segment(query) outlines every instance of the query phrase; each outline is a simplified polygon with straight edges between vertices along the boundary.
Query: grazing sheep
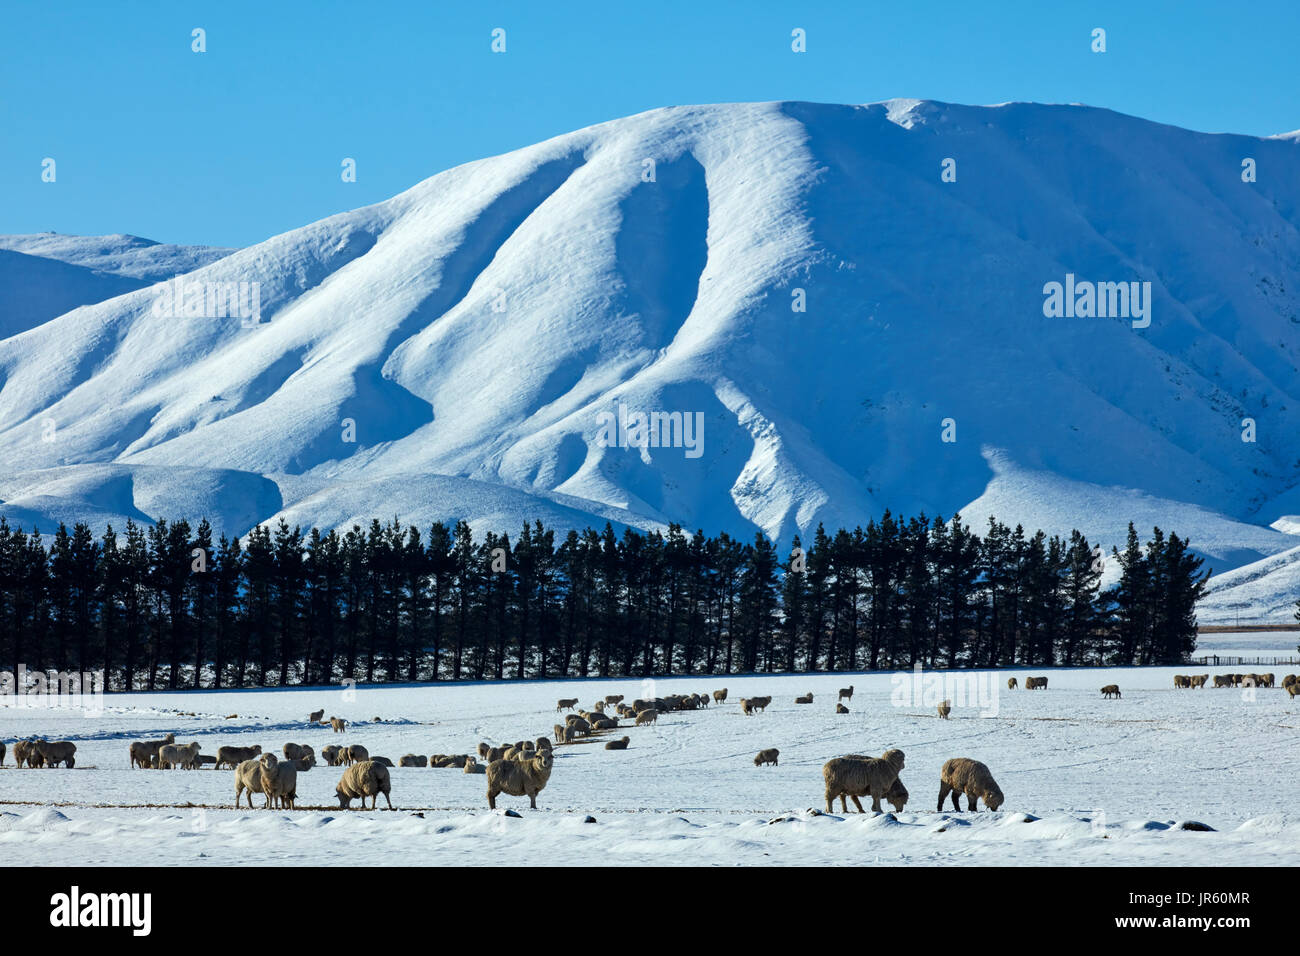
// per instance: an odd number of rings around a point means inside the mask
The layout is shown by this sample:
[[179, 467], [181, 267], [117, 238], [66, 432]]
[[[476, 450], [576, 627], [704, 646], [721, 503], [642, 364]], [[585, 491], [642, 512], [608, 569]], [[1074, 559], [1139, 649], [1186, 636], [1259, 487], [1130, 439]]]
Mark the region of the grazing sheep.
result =
[[1232, 675], [1214, 675], [1214, 687], [1217, 688], [1234, 686]]
[[577, 738], [577, 734], [574, 728], [570, 726], [566, 726], [563, 732], [563, 736], [561, 742], [566, 744], [571, 743]]
[[218, 748], [216, 765], [218, 769], [224, 766], [236, 768], [244, 761], [256, 759], [263, 752], [260, 745], [249, 747], [223, 746]]
[[1287, 689], [1297, 682], [1297, 676], [1293, 674], [1288, 674], [1283, 678], [1282, 685], [1283, 689]]
[[1008, 689], [1011, 690], [1017, 689], [1018, 685], [1017, 677], [1012, 677], [1008, 679], [1007, 684]]
[[558, 699], [557, 704], [556, 711], [573, 710], [578, 704], [578, 698], [567, 698], [565, 699]]
[[[1287, 687], [1287, 691], [1291, 699], [1294, 699], [1300, 692], [1300, 679]], [[15, 745], [16, 750], [17, 745]]]
[[487, 770], [487, 795], [490, 809], [495, 809], [496, 796], [503, 793], [514, 796], [529, 796], [531, 809], [536, 809], [536, 797], [547, 785], [553, 766], [554, 758], [551, 752], [544, 752], [528, 761], [495, 761], [489, 764]]
[[630, 741], [630, 737], [625, 736], [618, 740], [614, 740], [608, 741], [605, 745], [606, 750], [626, 750]]
[[377, 796], [383, 794], [389, 809], [392, 809], [390, 794], [391, 784], [388, 768], [374, 760], [365, 760], [348, 768], [345, 772], [336, 788], [336, 794], [342, 809], [350, 809], [351, 799], [360, 798], [364, 810], [366, 796], [372, 797], [372, 805], [370, 809], [377, 809]]
[[150, 740], [133, 742], [130, 746], [133, 767], [138, 765], [142, 768], [156, 768], [158, 764], [158, 752], [161, 747], [175, 742], [174, 734], [170, 733], [160, 740]]
[[310, 713], [309, 722], [314, 725], [320, 724], [324, 716], [324, 709], [323, 709]]
[[158, 759], [159, 769], [169, 769], [178, 767], [184, 769], [197, 769], [198, 765], [197, 759], [200, 746], [196, 740], [187, 746], [174, 744], [166, 745], [159, 749]]
[[624, 695], [608, 695], [603, 699], [607, 705], [616, 705], [624, 700]]
[[656, 723], [659, 711], [652, 709], [648, 709], [638, 713], [635, 720], [635, 726], [641, 726], [645, 724]]
[[723, 702], [727, 699], [728, 689], [723, 687], [722, 689], [712, 691], [712, 697], [715, 702]]
[[[901, 812], [905, 806], [910, 796], [906, 788], [898, 777], [885, 796], [885, 800], [893, 805], [895, 812]], [[873, 759], [865, 755], [850, 754], [845, 755], [846, 759], [868, 760]]]
[[206, 765], [212, 765], [215, 770], [216, 759], [215, 755], [206, 755], [200, 754], [196, 756], [196, 766], [199, 767]]
[[750, 716], [753, 712], [751, 702], [745, 698], [741, 698], [739, 701], [743, 715]]
[[1025, 683], [1025, 689], [1029, 690], [1038, 689], [1047, 689], [1048, 681], [1048, 677], [1027, 677]]
[[837, 701], [845, 699], [851, 699], [854, 692], [854, 686], [852, 684], [847, 688], [841, 688], [838, 693]]
[[1109, 698], [1113, 697], [1118, 698], [1122, 696], [1118, 685], [1113, 684], [1109, 685], [1106, 685], [1101, 688], [1101, 692], [1105, 698]]
[[794, 702], [797, 704], [812, 704], [814, 701], [814, 695], [810, 692], [803, 696], [796, 697]]
[[266, 808], [277, 806], [292, 810], [296, 797], [296, 780], [297, 770], [292, 761], [281, 761], [272, 753], [264, 753], [258, 759], [261, 788], [267, 799]]
[[394, 763], [391, 759], [384, 756], [371, 756], [370, 761], [383, 766], [386, 768], [390, 769], [394, 767]]
[[286, 743], [282, 748], [285, 758], [291, 760], [299, 760], [305, 758], [310, 752], [314, 757], [314, 752], [310, 747], [293, 743]]
[[248, 806], [252, 810], [252, 793], [263, 793], [261, 778], [261, 765], [257, 759], [249, 759], [239, 763], [235, 770], [236, 796], [236, 809], [240, 807], [241, 796], [246, 791], [248, 795]]
[[1200, 675], [1193, 675], [1191, 679], [1193, 688], [1204, 689], [1208, 680], [1209, 676], [1208, 674], [1204, 674]]
[[1175, 689], [1183, 689], [1191, 687], [1191, 679], [1185, 675], [1174, 675], [1173, 680]]
[[322, 758], [328, 766], [339, 766], [342, 747], [335, 745], [330, 745], [323, 748], [321, 754]]
[[841, 703], [837, 703], [836, 710], [836, 714], [848, 714], [849, 710]]
[[75, 764], [76, 745], [69, 741], [54, 741], [36, 740], [34, 744], [35, 750], [39, 755], [46, 766], [53, 767], [62, 762], [67, 768], [73, 768]]
[[769, 748], [761, 751], [755, 756], [754, 761], [755, 766], [761, 766], [765, 764], [769, 764], [774, 766], [778, 765], [779, 750], [775, 748]]
[[370, 759], [368, 751], [363, 745], [355, 744], [347, 747], [343, 748], [341, 755], [341, 762], [345, 765], [350, 766]]
[[413, 767], [424, 768], [429, 766], [429, 758], [422, 755], [406, 754], [399, 758], [398, 765], [402, 767]]
[[872, 799], [872, 812], [881, 812], [880, 800], [886, 797], [904, 766], [904, 753], [898, 750], [888, 750], [879, 758], [865, 758], [849, 757], [835, 758], [825, 764], [823, 770], [827, 812], [833, 812], [833, 799], [840, 797], [843, 812], [847, 812], [846, 797], [851, 798], [859, 812], [864, 812], [859, 797], [869, 795]]
[[599, 731], [616, 729], [619, 725], [617, 720], [612, 718], [597, 719], [592, 725], [592, 730]]
[[947, 720], [949, 717], [951, 710], [951, 701], [946, 699], [937, 705], [938, 716], [942, 719]]
[[590, 723], [585, 719], [581, 717], [575, 717], [567, 722], [579, 736], [586, 736], [590, 734], [592, 727]]
[[952, 758], [945, 762], [941, 770], [941, 786], [937, 809], [942, 812], [945, 798], [951, 793], [954, 810], [960, 812], [958, 797], [961, 793], [967, 795], [970, 811], [977, 811], [977, 801], [982, 798], [989, 810], [996, 811], [1004, 801], [1004, 797], [985, 764], [968, 758]]

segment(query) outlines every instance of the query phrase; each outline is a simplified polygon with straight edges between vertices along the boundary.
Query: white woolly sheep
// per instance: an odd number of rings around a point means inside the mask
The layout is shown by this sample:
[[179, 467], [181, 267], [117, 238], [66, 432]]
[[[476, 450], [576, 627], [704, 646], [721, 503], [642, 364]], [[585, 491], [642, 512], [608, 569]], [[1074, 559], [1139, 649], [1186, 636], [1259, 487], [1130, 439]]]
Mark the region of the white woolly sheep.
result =
[[1004, 797], [985, 764], [968, 758], [952, 758], [945, 762], [941, 770], [941, 786], [937, 809], [942, 812], [945, 798], [951, 793], [954, 811], [960, 811], [959, 794], [966, 794], [970, 811], [976, 811], [978, 800], [983, 799], [989, 810], [996, 811], [1004, 801]]
[[248, 795], [248, 807], [252, 809], [252, 793], [263, 793], [261, 778], [261, 765], [257, 759], [248, 759], [239, 763], [235, 770], [236, 796], [236, 808], [240, 807], [241, 796], [246, 791]]
[[851, 798], [859, 812], [864, 812], [859, 797], [869, 795], [872, 799], [872, 812], [881, 812], [881, 799], [886, 797], [904, 766], [904, 753], [898, 750], [888, 750], [879, 758], [842, 757], [833, 759], [825, 764], [823, 770], [827, 812], [833, 812], [833, 801], [837, 796], [841, 801], [842, 811], [847, 812], [846, 797]]
[[259, 759], [262, 792], [267, 796], [266, 808], [277, 806], [292, 810], [296, 799], [296, 783], [297, 769], [291, 761], [279, 761], [274, 753], [264, 753]]
[[160, 748], [158, 755], [159, 769], [179, 768], [184, 769], [197, 769], [198, 765], [197, 759], [200, 747], [199, 743], [195, 741], [188, 745], [169, 744]]
[[390, 776], [387, 768], [373, 760], [367, 760], [356, 764], [346, 770], [335, 791], [342, 809], [350, 809], [351, 799], [360, 798], [364, 810], [366, 796], [372, 797], [372, 805], [369, 809], [377, 809], [377, 796], [382, 793], [389, 808], [392, 809], [390, 794], [391, 787]]
[[495, 761], [489, 764], [487, 770], [487, 795], [490, 809], [495, 809], [496, 796], [503, 793], [514, 796], [529, 796], [531, 809], [536, 809], [536, 797], [547, 785], [553, 768], [554, 758], [550, 751], [542, 753], [528, 761]]

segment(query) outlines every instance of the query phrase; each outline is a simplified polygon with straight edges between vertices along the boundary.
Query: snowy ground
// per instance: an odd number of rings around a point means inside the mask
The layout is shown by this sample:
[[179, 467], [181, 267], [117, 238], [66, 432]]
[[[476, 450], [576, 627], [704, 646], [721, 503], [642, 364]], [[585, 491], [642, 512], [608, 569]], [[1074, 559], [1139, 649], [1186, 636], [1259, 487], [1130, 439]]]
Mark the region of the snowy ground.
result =
[[[112, 695], [99, 715], [0, 708], [0, 734], [10, 748], [0, 780], [0, 848], [9, 864], [357, 864], [384, 859], [403, 864], [588, 864], [612, 861], [672, 865], [887, 863], [891, 864], [1300, 865], [1300, 816], [1286, 800], [1300, 725], [1300, 705], [1279, 689], [1174, 691], [1171, 668], [1050, 671], [1047, 692], [1006, 691], [1008, 671], [984, 675], [985, 706], [957, 708], [947, 723], [925, 702], [901, 701], [891, 674], [663, 679], [651, 689], [632, 679], [359, 689], [352, 701], [338, 688], [237, 692]], [[340, 812], [332, 795], [341, 770], [321, 766], [299, 777], [297, 811], [234, 810], [231, 771], [137, 771], [128, 768], [128, 741], [176, 732], [178, 742], [199, 741], [205, 754], [226, 743], [278, 749], [286, 742], [355, 742], [395, 760], [406, 753], [471, 752], [480, 740], [505, 741], [549, 733], [557, 697], [578, 696], [585, 705], [610, 692], [632, 697], [729, 686], [730, 701], [706, 710], [665, 715], [657, 726], [626, 729], [633, 742], [626, 752], [605, 751], [598, 742], [559, 747], [553, 776], [534, 813], [523, 798], [502, 798], [498, 805], [520, 811], [520, 819], [487, 810], [484, 777], [451, 770], [393, 769], [394, 812]], [[853, 752], [880, 753], [891, 746], [905, 750], [910, 801], [903, 813], [810, 815], [807, 808], [823, 809], [821, 766], [830, 757]], [[954, 755], [987, 762], [1007, 797], [998, 813], [935, 813], [940, 765]], [[76, 769], [14, 770], [11, 741], [32, 733], [77, 741]], [[343, 735], [305, 724], [307, 712], [320, 708], [358, 722]], [[766, 714], [743, 717], [736, 698], [764, 694], [774, 698]], [[753, 767], [754, 752], [770, 746], [781, 750], [779, 767]], [[849, 715], [834, 714], [836, 689], [854, 684]], [[1099, 687], [1118, 682], [1124, 698], [1104, 701]], [[1216, 832], [1181, 831], [1182, 821], [1200, 821]], [[794, 696], [812, 690], [813, 706], [794, 705]], [[1241, 645], [1261, 636], [1232, 635]]]

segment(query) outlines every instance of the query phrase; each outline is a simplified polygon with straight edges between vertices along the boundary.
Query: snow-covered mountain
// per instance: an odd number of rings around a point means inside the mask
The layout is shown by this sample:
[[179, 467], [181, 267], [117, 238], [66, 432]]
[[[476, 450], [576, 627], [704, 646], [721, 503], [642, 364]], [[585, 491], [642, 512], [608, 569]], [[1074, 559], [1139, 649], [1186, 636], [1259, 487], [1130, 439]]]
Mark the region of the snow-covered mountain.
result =
[[[1, 509], [26, 522], [203, 512], [231, 533], [282, 513], [301, 523], [342, 524], [361, 516], [464, 517], [511, 531], [533, 516], [564, 526], [614, 522], [767, 533], [785, 545], [796, 531], [857, 524], [884, 510], [989, 516], [1118, 544], [1129, 519], [1188, 534], [1216, 571], [1252, 563], [1300, 544], [1283, 519], [1300, 512], [1300, 140], [1201, 134], [1089, 107], [1018, 104], [982, 108], [897, 99], [864, 107], [773, 102], [659, 109], [440, 173], [388, 201], [314, 223], [198, 267], [185, 281], [223, 289], [256, 282], [262, 322], [171, 315], [152, 286], [76, 309], [0, 342]], [[1045, 316], [1046, 283], [1150, 283], [1149, 319]], [[678, 412], [703, 422], [700, 447], [610, 447], [608, 421], [623, 412]]]

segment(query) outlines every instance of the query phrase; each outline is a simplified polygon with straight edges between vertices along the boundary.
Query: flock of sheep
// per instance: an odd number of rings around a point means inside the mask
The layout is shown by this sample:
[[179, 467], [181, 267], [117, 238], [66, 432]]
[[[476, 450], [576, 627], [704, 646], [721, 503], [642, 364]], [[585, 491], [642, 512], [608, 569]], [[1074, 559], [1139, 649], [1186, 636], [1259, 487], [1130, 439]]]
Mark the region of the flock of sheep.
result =
[[[318, 765], [315, 750], [307, 744], [285, 743], [282, 758], [259, 747], [220, 746], [215, 755], [202, 755], [198, 741], [179, 745], [171, 733], [162, 739], [134, 741], [129, 746], [130, 766], [148, 769], [198, 769], [206, 764], [235, 771], [235, 806], [239, 809], [245, 793], [251, 810], [253, 793], [264, 795], [266, 808], [295, 809], [297, 775]], [[548, 735], [495, 746], [481, 741], [473, 754], [405, 754], [397, 760], [400, 767], [461, 769], [464, 773], [486, 775], [488, 807], [495, 809], [498, 795], [528, 797], [532, 808], [549, 781], [554, 765], [553, 743]], [[624, 719], [639, 727], [656, 722], [662, 713], [700, 710], [728, 701], [727, 687], [707, 693], [676, 694], [625, 703], [623, 695], [608, 695], [585, 710], [576, 697], [557, 700], [556, 712], [569, 711], [553, 728], [554, 743], [561, 746], [619, 729]], [[901, 812], [910, 797], [899, 776], [904, 767], [904, 753], [892, 748], [879, 757], [851, 754], [831, 759], [822, 767], [828, 813], [837, 797], [846, 813], [848, 798], [864, 813], [859, 797], [871, 797], [874, 812], [880, 812], [882, 799]], [[349, 808], [354, 798], [376, 810], [380, 793], [391, 810], [391, 759], [370, 754], [365, 746], [355, 744], [323, 746], [320, 757], [326, 766], [346, 768], [335, 790], [341, 808]], [[986, 764], [967, 758], [952, 758], [941, 766], [938, 811], [950, 796], [954, 810], [960, 810], [959, 795], [965, 795], [972, 812], [981, 799], [989, 810], [997, 810], [1005, 799]], [[14, 742], [13, 751], [18, 767], [75, 767], [75, 742], [49, 741], [34, 737]], [[1216, 675], [1213, 687], [1274, 687], [1273, 673]], [[309, 726], [329, 726], [337, 733], [345, 733], [348, 721], [317, 711], [308, 716]], [[762, 713], [772, 702], [771, 696], [739, 698], [740, 712], [747, 717]], [[1174, 675], [1175, 689], [1205, 688], [1209, 675]], [[754, 766], [779, 766], [779, 749], [766, 747], [754, 757]], [[1287, 674], [1281, 685], [1293, 698], [1300, 693], [1300, 678]], [[848, 713], [843, 701], [853, 699], [854, 687], [839, 689], [835, 712]], [[605, 750], [627, 750], [630, 736], [606, 740]], [[1024, 689], [1047, 689], [1047, 677], [1025, 677]], [[939, 718], [949, 719], [952, 701], [944, 700], [937, 707]], [[1103, 697], [1121, 697], [1118, 684], [1101, 687]], [[811, 692], [793, 699], [796, 705], [812, 705], [815, 697]], [[0, 766], [6, 757], [6, 746], [0, 741]], [[1018, 687], [1014, 676], [1007, 681], [1009, 690]]]

